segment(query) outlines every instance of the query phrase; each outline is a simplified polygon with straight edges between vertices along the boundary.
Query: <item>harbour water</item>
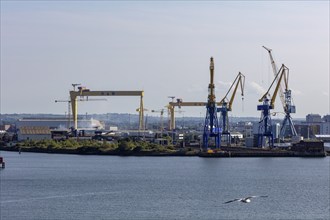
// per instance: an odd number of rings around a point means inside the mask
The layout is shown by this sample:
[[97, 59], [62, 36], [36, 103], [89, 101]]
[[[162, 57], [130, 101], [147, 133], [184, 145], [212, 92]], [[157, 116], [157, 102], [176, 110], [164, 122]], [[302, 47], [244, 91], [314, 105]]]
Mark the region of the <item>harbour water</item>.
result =
[[[1, 156], [6, 160], [6, 168], [0, 171], [0, 220], [8, 220], [87, 219], [263, 219], [330, 219], [330, 157], [320, 158], [211, 158], [189, 157], [138, 157], [62, 155], [57, 154], [1, 152]], [[228, 200], [252, 195], [267, 195], [267, 198], [254, 198], [251, 203], [234, 202], [227, 204], [222, 204]]]

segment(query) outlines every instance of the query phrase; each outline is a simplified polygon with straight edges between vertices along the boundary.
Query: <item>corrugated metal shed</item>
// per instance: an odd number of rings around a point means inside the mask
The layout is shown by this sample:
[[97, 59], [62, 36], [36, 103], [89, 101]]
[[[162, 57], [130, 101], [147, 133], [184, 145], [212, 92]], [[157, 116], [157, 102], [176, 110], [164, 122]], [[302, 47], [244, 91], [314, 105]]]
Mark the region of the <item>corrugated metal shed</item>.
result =
[[20, 127], [19, 129], [19, 133], [22, 135], [50, 135], [51, 133], [50, 129], [48, 128], [50, 127], [42, 126], [26, 126], [24, 127]]

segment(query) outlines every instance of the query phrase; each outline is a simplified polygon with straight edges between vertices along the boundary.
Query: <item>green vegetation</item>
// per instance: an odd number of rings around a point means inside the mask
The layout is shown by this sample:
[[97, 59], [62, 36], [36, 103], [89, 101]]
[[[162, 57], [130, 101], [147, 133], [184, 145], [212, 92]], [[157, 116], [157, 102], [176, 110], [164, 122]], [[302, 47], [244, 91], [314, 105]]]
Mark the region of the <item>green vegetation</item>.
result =
[[107, 153], [111, 152], [116, 153], [128, 153], [130, 154], [147, 152], [162, 153], [173, 153], [177, 152], [174, 146], [170, 145], [165, 146], [157, 144], [144, 141], [134, 141], [128, 138], [120, 140], [108, 142], [110, 141], [84, 140], [77, 140], [73, 139], [61, 140], [38, 140], [40, 141], [32, 140], [25, 140], [27, 141], [17, 143], [16, 147], [23, 149], [37, 149], [51, 151], [59, 151], [63, 150], [72, 151], [76, 151], [82, 153]]

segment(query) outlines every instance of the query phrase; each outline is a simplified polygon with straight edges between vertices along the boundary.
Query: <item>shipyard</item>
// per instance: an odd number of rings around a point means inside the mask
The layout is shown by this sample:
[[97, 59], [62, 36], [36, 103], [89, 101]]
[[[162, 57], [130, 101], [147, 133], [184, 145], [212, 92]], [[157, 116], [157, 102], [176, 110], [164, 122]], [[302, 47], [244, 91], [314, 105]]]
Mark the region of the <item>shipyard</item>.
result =
[[[308, 114], [305, 121], [296, 126], [291, 115], [297, 111], [292, 99], [292, 93], [289, 86], [289, 68], [283, 64], [279, 69], [272, 55], [272, 50], [263, 46], [269, 55], [274, 77], [268, 88], [258, 101], [262, 103], [255, 108], [262, 114], [257, 122], [247, 121], [239, 121], [229, 124], [229, 112], [233, 111], [233, 103], [239, 90], [242, 101], [244, 99], [245, 75], [240, 72], [236, 75], [226, 94], [218, 102], [214, 80], [215, 76], [214, 70], [215, 66], [213, 57], [210, 58], [209, 69], [210, 73], [209, 77], [208, 92], [205, 102], [192, 100], [186, 101], [182, 98], [170, 97], [171, 101], [165, 104], [165, 108], [150, 111], [160, 116], [153, 118], [156, 124], [147, 125], [148, 118], [144, 115], [147, 110], [144, 105], [145, 91], [141, 90], [123, 91], [105, 90], [92, 90], [78, 83], [72, 83], [73, 90], [69, 92], [69, 100], [55, 100], [55, 103], [65, 102], [68, 107], [66, 117], [38, 118], [20, 118], [15, 122], [15, 126], [7, 125], [2, 125], [1, 134], [1, 150], [52, 153], [64, 153], [139, 156], [190, 156], [213, 157], [325, 157], [330, 151], [328, 144], [330, 137], [330, 115], [321, 116], [316, 114]], [[133, 127], [130, 123], [131, 115], [122, 116], [121, 120], [126, 121], [129, 116], [129, 126], [110, 126], [113, 121], [101, 121], [83, 116], [78, 117], [78, 102], [101, 101], [107, 100], [101, 97], [132, 96], [139, 98], [139, 106], [136, 110], [137, 114], [131, 116], [136, 120]], [[207, 110], [204, 119], [190, 128], [186, 125], [190, 123], [186, 118], [186, 124], [180, 127], [176, 125], [176, 112], [182, 113], [185, 107], [203, 107]], [[279, 97], [283, 112], [274, 112], [277, 95]], [[272, 117], [279, 113], [283, 113], [284, 118], [274, 123]], [[75, 142], [76, 148], [67, 147], [67, 141]], [[303, 130], [307, 128], [307, 134]]]

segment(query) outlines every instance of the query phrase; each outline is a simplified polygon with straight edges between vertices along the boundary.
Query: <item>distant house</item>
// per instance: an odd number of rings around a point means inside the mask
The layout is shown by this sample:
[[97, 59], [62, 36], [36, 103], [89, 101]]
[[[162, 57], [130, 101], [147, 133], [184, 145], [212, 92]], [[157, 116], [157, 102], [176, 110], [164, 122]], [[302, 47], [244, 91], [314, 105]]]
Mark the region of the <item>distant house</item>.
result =
[[18, 133], [17, 133], [19, 142], [20, 141], [25, 140], [40, 140], [51, 139], [51, 132], [48, 126], [23, 126], [18, 129]]

